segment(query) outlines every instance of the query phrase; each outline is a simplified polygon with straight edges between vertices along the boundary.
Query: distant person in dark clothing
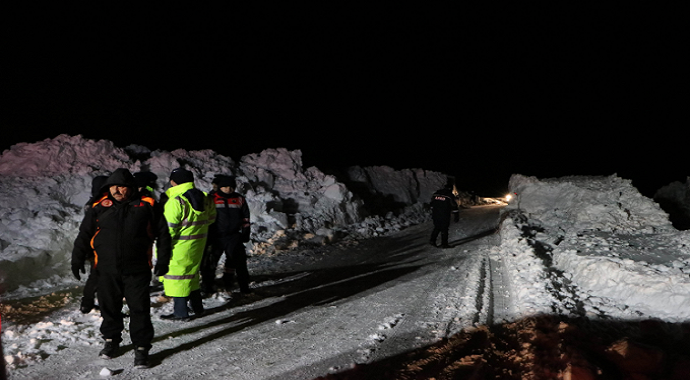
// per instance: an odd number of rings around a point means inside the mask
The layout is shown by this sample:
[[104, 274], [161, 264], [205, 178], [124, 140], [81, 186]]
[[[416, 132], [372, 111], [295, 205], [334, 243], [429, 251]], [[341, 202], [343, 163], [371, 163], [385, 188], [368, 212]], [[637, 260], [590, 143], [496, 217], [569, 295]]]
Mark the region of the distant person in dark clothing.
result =
[[[80, 306], [80, 311], [85, 314], [87, 314], [95, 308], [95, 301], [98, 279], [98, 272], [95, 265], [93, 252], [88, 259], [90, 263], [90, 268], [89, 275], [84, 286], [83, 295]], [[92, 207], [102, 198], [106, 195], [108, 190], [103, 187], [108, 177], [104, 175], [98, 175], [92, 180], [91, 197], [84, 207], [85, 214]]]
[[215, 292], [214, 286], [216, 269], [221, 256], [225, 253], [226, 257], [225, 261], [224, 272], [222, 279], [226, 292], [230, 293], [236, 276], [241, 293], [245, 294], [252, 293], [249, 286], [250, 278], [247, 266], [247, 258], [244, 243], [250, 240], [250, 211], [244, 196], [235, 192], [236, 186], [236, 180], [234, 176], [219, 176], [215, 179], [219, 190], [213, 193], [213, 200], [217, 211], [216, 218], [209, 231], [210, 243], [210, 249], [205, 252], [202, 268], [202, 292], [207, 296]]
[[156, 182], [158, 178], [156, 174], [151, 172], [144, 171], [133, 174], [139, 193], [144, 196], [149, 196], [157, 200], [158, 200], [154, 193], [156, 186]]
[[170, 256], [171, 243], [167, 224], [154, 199], [139, 194], [132, 174], [126, 169], [117, 169], [107, 180], [105, 186], [109, 192], [88, 210], [80, 226], [78, 235], [75, 239], [71, 265], [74, 276], [79, 280], [80, 272], [84, 273], [84, 264], [89, 255], [95, 254], [94, 261], [99, 275], [97, 296], [103, 320], [99, 329], [106, 343], [98, 355], [104, 358], [111, 358], [117, 355], [122, 339], [121, 335], [124, 328], [122, 309], [124, 296], [130, 311], [130, 321], [129, 328], [131, 340], [135, 351], [135, 368], [148, 368], [148, 354], [154, 335], [150, 312], [149, 284], [151, 277], [151, 248], [154, 240], [159, 239], [159, 253]]
[[445, 186], [434, 193], [431, 200], [432, 216], [434, 227], [431, 235], [430, 244], [434, 246], [437, 246], [436, 242], [439, 234], [441, 234], [441, 248], [451, 248], [448, 244], [448, 237], [451, 215], [453, 215], [455, 223], [459, 221], [459, 210], [456, 198], [452, 192], [453, 185], [450, 183]]

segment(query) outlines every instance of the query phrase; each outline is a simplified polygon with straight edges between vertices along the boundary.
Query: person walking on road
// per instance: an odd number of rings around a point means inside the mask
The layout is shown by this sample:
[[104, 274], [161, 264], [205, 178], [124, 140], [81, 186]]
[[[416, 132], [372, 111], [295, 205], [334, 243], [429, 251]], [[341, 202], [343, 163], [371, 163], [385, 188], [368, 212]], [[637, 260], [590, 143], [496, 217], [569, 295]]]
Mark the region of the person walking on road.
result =
[[166, 296], [173, 297], [174, 313], [161, 316], [162, 319], [175, 320], [189, 320], [187, 305], [189, 301], [196, 318], [204, 315], [204, 309], [200, 289], [200, 268], [206, 244], [209, 226], [215, 221], [216, 211], [211, 198], [205, 193], [195, 187], [193, 173], [183, 168], [179, 168], [172, 171], [170, 178], [171, 188], [166, 191], [167, 200], [164, 206], [164, 213], [172, 240], [172, 255], [167, 257], [159, 254], [157, 266], [164, 273], [163, 278], [164, 291]]
[[434, 226], [430, 240], [430, 245], [437, 246], [437, 240], [439, 233], [441, 236], [441, 248], [450, 248], [448, 241], [449, 228], [452, 214], [455, 222], [459, 222], [459, 210], [457, 201], [452, 191], [454, 185], [450, 182], [442, 188], [436, 191], [432, 196], [431, 202], [432, 216]]
[[125, 168], [116, 169], [106, 180], [105, 187], [109, 191], [89, 208], [80, 226], [78, 235], [74, 243], [71, 262], [72, 271], [75, 277], [80, 280], [80, 273], [85, 273], [84, 262], [93, 252], [95, 265], [99, 275], [97, 295], [101, 312], [102, 320], [100, 331], [105, 340], [105, 344], [99, 355], [103, 358], [111, 358], [117, 356], [122, 339], [121, 335], [124, 328], [122, 309], [124, 296], [130, 311], [130, 335], [135, 351], [134, 365], [138, 368], [147, 368], [149, 364], [148, 355], [154, 335], [150, 312], [149, 283], [151, 279], [151, 256], [153, 243], [157, 238], [159, 253], [170, 255], [170, 237], [166, 222], [154, 199], [138, 194], [133, 175]]

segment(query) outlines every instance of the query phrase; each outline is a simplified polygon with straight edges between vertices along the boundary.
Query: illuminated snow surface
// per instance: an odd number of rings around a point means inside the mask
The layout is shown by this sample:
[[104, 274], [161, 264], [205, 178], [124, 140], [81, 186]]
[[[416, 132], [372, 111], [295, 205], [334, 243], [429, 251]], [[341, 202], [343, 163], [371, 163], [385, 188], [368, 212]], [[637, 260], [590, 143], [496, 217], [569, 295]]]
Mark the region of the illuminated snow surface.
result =
[[[143, 164], [107, 142], [62, 136], [39, 143], [17, 145], [0, 156], [0, 245], [0, 266], [6, 291], [3, 297], [2, 342], [10, 379], [158, 378], [163, 379], [309, 379], [345, 371], [435, 343], [468, 328], [546, 314], [628, 321], [651, 319], [674, 323], [690, 321], [690, 243], [687, 232], [675, 230], [657, 204], [640, 194], [629, 181], [616, 176], [543, 179], [514, 175], [510, 182], [510, 192], [518, 194], [508, 206], [481, 206], [462, 209], [460, 222], [451, 225], [451, 249], [434, 248], [427, 243], [431, 226], [423, 207], [424, 195], [404, 213], [383, 218], [361, 217], [356, 200], [343, 184], [313, 168], [303, 169], [295, 152], [272, 150], [242, 159], [239, 165], [213, 152], [156, 152], [143, 165], [165, 174], [183, 157], [197, 169], [198, 177], [237, 166], [240, 179], [264, 185], [250, 188], [258, 229], [249, 262], [256, 294], [242, 300], [218, 295], [203, 301], [210, 314], [188, 322], [162, 321], [160, 315], [172, 312], [172, 304], [153, 288], [151, 310], [156, 336], [151, 353], [152, 369], [135, 369], [126, 325], [122, 354], [110, 361], [96, 358], [102, 344], [99, 334], [100, 316], [96, 310], [84, 316], [77, 310], [81, 289], [69, 272], [69, 256], [92, 176], [125, 166], [136, 172]], [[268, 206], [290, 198], [302, 207], [298, 216]], [[423, 172], [414, 175], [438, 186], [434, 173]], [[291, 219], [302, 227], [297, 234], [284, 224]], [[203, 189], [208, 188], [208, 177], [196, 183]]]

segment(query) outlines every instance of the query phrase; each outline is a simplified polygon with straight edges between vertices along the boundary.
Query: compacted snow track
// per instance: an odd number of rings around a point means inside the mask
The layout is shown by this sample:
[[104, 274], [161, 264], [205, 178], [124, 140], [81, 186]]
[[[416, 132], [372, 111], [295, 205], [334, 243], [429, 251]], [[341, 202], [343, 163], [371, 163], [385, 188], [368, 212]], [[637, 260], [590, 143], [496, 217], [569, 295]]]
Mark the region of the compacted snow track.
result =
[[[121, 356], [108, 361], [95, 358], [101, 344], [96, 340], [89, 347], [74, 341], [55, 353], [10, 372], [11, 379], [80, 379], [103, 378], [98, 374], [105, 368], [111, 369], [113, 377], [132, 379], [308, 379], [351, 368], [359, 363], [369, 363], [428, 345], [474, 324], [490, 322], [495, 319], [503, 292], [495, 274], [503, 270], [489, 258], [489, 250], [500, 242], [495, 232], [501, 206], [483, 206], [461, 210], [461, 221], [451, 225], [450, 242], [452, 248], [444, 249], [429, 246], [430, 224], [418, 225], [388, 236], [311, 252], [310, 257], [287, 252], [274, 257], [257, 257], [250, 259], [257, 294], [248, 299], [236, 300], [226, 304], [218, 297], [204, 300], [210, 315], [188, 322], [161, 321], [156, 310], [153, 317], [156, 336], [151, 354], [153, 367], [145, 370], [132, 369], [132, 346], [125, 346]], [[54, 319], [88, 325], [72, 303]], [[98, 335], [97, 322], [90, 322], [94, 337]]]

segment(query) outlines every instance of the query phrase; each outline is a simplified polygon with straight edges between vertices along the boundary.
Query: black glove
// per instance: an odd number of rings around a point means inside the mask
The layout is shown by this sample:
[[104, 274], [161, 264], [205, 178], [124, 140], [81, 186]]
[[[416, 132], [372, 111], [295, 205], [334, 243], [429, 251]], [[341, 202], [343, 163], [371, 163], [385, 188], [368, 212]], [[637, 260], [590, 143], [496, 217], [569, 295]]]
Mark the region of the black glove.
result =
[[455, 223], [459, 222], [459, 214], [455, 214], [454, 219], [454, 221]]
[[169, 266], [161, 263], [157, 263], [154, 269], [154, 275], [157, 276], [163, 276], [168, 273], [169, 269]]
[[241, 235], [242, 239], [242, 242], [245, 243], [250, 241], [250, 232], [251, 232], [250, 228], [243, 228], [242, 231]]
[[81, 280], [80, 272], [84, 274], [86, 273], [84, 265], [84, 263], [72, 263], [71, 269], [73, 274], [77, 280]]

